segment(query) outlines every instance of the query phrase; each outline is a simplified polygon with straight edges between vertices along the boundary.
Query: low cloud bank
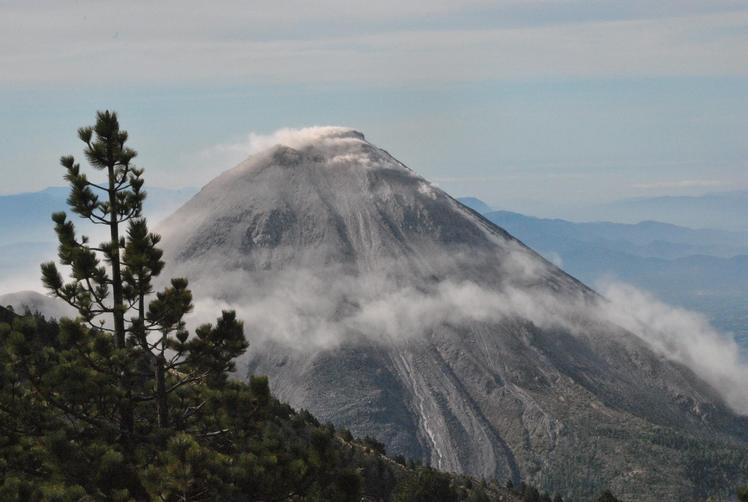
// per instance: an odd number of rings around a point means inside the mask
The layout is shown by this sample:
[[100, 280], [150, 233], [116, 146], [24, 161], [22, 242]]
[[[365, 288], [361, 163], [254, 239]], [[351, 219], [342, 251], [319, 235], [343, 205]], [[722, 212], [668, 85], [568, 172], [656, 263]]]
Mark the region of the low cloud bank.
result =
[[[565, 325], [568, 318], [562, 314], [565, 306], [546, 294], [536, 294], [512, 287], [496, 292], [469, 281], [455, 282], [447, 280], [431, 287], [384, 287], [376, 277], [359, 278], [355, 282], [347, 279], [331, 284], [318, 275], [298, 271], [274, 280], [281, 282], [270, 285], [263, 281], [255, 282], [258, 294], [247, 293], [242, 299], [221, 300], [225, 295], [204, 297], [198, 295], [194, 317], [202, 321], [209, 321], [221, 309], [229, 308], [237, 310], [245, 321], [252, 337], [258, 340], [268, 339], [305, 350], [324, 350], [339, 345], [352, 336], [359, 335], [380, 343], [403, 343], [445, 324], [461, 324], [473, 322], [496, 322], [509, 318], [526, 318], [543, 327]], [[235, 279], [241, 282], [242, 275], [238, 274]]]
[[631, 332], [646, 342], [653, 351], [688, 367], [722, 394], [729, 405], [738, 412], [748, 415], [748, 363], [744, 360], [734, 339], [717, 331], [699, 314], [664, 304], [649, 294], [626, 284], [607, 282], [598, 286], [605, 300], [592, 302], [582, 296], [569, 298], [545, 288], [535, 288], [508, 283], [499, 288], [488, 287], [469, 280], [444, 280], [432, 283], [404, 281], [374, 273], [351, 277], [333, 266], [323, 271], [299, 270], [269, 273], [240, 271], [217, 275], [221, 279], [214, 281], [199, 280], [195, 284], [196, 307], [192, 322], [210, 322], [221, 309], [235, 309], [245, 321], [248, 334], [255, 343], [269, 340], [303, 351], [327, 350], [357, 336], [379, 343], [405, 343], [444, 325], [463, 325], [498, 322], [509, 319], [527, 319], [542, 328], [561, 328], [573, 332], [584, 329], [579, 323], [591, 320], [611, 322]]
[[654, 351], [688, 367], [722, 393], [727, 402], [738, 412], [748, 415], [748, 362], [741, 354], [740, 348], [733, 337], [719, 332], [701, 314], [668, 305], [660, 301], [653, 295], [626, 284], [607, 281], [599, 284], [598, 289], [610, 301], [601, 307], [608, 319], [645, 340]]
[[[644, 340], [653, 351], [688, 367], [722, 394], [729, 405], [741, 414], [748, 414], [748, 364], [733, 336], [714, 329], [702, 314], [664, 304], [651, 294], [624, 283], [607, 280], [596, 285], [604, 300], [595, 305], [580, 297], [571, 298], [553, 294], [546, 288], [532, 288], [516, 283], [508, 283], [498, 288], [488, 287], [469, 280], [444, 280], [436, 282], [414, 282], [382, 273], [372, 273], [350, 276], [341, 268], [332, 266], [325, 269], [261, 272], [236, 271], [232, 273], [198, 274], [193, 286], [196, 301], [190, 324], [212, 322], [222, 309], [235, 309], [245, 322], [248, 334], [256, 342], [268, 340], [304, 351], [328, 350], [353, 337], [362, 337], [380, 343], [403, 343], [428, 333], [439, 326], [497, 322], [514, 318], [526, 319], [543, 328], [561, 328], [573, 332], [580, 329], [579, 319], [597, 318], [616, 324]], [[515, 254], [518, 259], [505, 261], [506, 275], [529, 280], [544, 275], [537, 262]], [[4, 278], [1, 293], [30, 289], [32, 284], [25, 275], [16, 279]]]

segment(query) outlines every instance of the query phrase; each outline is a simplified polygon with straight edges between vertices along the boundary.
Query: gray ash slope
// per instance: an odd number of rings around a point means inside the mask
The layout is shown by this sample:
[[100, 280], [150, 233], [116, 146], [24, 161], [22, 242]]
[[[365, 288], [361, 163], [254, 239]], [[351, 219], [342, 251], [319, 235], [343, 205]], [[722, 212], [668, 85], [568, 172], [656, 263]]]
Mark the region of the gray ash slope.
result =
[[197, 304], [197, 317], [212, 315], [219, 306], [235, 307], [245, 320], [252, 345], [242, 370], [269, 375], [277, 397], [358, 434], [382, 439], [389, 452], [422, 459], [439, 468], [499, 479], [528, 479], [546, 489], [585, 499], [604, 486], [631, 500], [690, 500], [722, 488], [748, 471], [748, 420], [732, 411], [717, 391], [694, 373], [653, 351], [643, 339], [618, 327], [601, 314], [604, 300], [499, 228], [445, 194], [384, 151], [367, 142], [362, 134], [342, 127], [304, 130], [219, 176], [161, 225], [169, 275], [184, 275], [191, 279], [196, 298], [211, 299]]

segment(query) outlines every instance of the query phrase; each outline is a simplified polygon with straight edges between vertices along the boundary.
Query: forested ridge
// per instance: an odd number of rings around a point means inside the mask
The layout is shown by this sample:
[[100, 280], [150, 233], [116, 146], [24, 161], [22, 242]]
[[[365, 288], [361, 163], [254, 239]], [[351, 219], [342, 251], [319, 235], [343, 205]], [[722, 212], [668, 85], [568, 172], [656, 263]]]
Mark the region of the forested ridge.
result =
[[[387, 456], [383, 445], [372, 438], [354, 438], [350, 432], [319, 421], [306, 411], [298, 411], [272, 397], [265, 377], [252, 377], [247, 383], [215, 374], [211, 384], [194, 384], [174, 396], [185, 410], [170, 428], [158, 427], [158, 416], [148, 407], [137, 408], [134, 433], [126, 445], [115, 426], [116, 399], [112, 381], [94, 377], [91, 368], [111, 363], [111, 341], [79, 327], [71, 320], [49, 320], [37, 313], [18, 314], [0, 306], [0, 500], [48, 501], [99, 500], [152, 500], [185, 501], [220, 500], [253, 501], [309, 500], [314, 501], [494, 501], [561, 502], [562, 495], [543, 493], [530, 484], [477, 479], [438, 471], [415, 460]], [[607, 502], [618, 500], [606, 491], [598, 499]]]
[[189, 386], [175, 395], [174, 402], [182, 404], [179, 418], [169, 428], [159, 428], [155, 414], [147, 407], [137, 408], [134, 433], [129, 444], [125, 444], [110, 420], [116, 409], [116, 397], [105, 378], [95, 378], [85, 366], [107, 364], [112, 345], [106, 339], [76, 330], [74, 322], [46, 320], [41, 315], [19, 315], [0, 307], [0, 361], [2, 365], [0, 399], [0, 500], [361, 500], [418, 500], [417, 490], [449, 500], [486, 500], [483, 496], [503, 494], [506, 500], [514, 500], [504, 490], [463, 477], [446, 475], [418, 465], [384, 457], [382, 446], [371, 438], [355, 439], [346, 431], [338, 431], [303, 411], [297, 412], [270, 396], [266, 378], [256, 377], [245, 383], [230, 379]]

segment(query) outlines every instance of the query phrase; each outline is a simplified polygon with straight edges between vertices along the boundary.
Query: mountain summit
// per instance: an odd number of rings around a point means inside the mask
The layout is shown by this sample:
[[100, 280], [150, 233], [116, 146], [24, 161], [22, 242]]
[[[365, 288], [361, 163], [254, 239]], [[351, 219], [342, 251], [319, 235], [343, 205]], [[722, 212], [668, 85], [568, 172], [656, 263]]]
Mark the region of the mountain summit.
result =
[[715, 384], [653, 349], [643, 333], [631, 333], [614, 322], [604, 299], [511, 236], [418, 175], [353, 129], [327, 127], [285, 132], [277, 138], [282, 144], [265, 148], [212, 181], [161, 225], [169, 274], [189, 277], [197, 298], [211, 298], [196, 305], [196, 318], [220, 305], [238, 309], [253, 345], [245, 371], [270, 375], [271, 388], [278, 397], [362, 436], [370, 435], [384, 442], [391, 453], [422, 459], [439, 468], [491, 478], [531, 481], [545, 489], [583, 500], [607, 486], [627, 500], [689, 500], [727, 488], [724, 479], [739, 479], [748, 460], [748, 420], [732, 410], [740, 406], [718, 391]]

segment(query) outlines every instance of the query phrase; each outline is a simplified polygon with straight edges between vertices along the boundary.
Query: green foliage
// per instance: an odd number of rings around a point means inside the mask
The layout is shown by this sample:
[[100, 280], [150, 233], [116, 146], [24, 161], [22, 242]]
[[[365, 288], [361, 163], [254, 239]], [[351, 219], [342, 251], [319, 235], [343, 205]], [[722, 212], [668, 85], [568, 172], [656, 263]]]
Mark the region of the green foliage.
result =
[[402, 484], [397, 496], [397, 501], [408, 502], [432, 502], [436, 500], [446, 502], [451, 502], [459, 500], [457, 492], [452, 484], [449, 476], [429, 468], [420, 468], [415, 475]]
[[541, 494], [539, 490], [534, 486], [523, 481], [522, 480], [516, 488], [513, 482], [510, 478], [505, 484], [505, 488], [510, 492], [521, 497], [522, 502], [563, 502], [563, 497], [559, 494], [555, 494], [552, 498], [549, 493], [545, 492]]
[[365, 447], [376, 453], [381, 455], [385, 455], [386, 453], [385, 445], [379, 441], [369, 436], [367, 436], [363, 439], [362, 443]]
[[541, 502], [541, 496], [538, 490], [533, 486], [526, 486], [522, 493], [522, 498], [523, 502]]
[[343, 428], [340, 432], [340, 436], [344, 441], [349, 442], [353, 441], [353, 437], [352, 433], [348, 430]]
[[117, 424], [118, 404], [123, 397], [116, 368], [122, 365], [122, 350], [114, 348], [109, 334], [94, 331], [72, 320], [63, 320], [59, 324], [36, 317], [19, 317], [0, 328], [0, 470], [2, 500], [33, 498], [77, 500], [84, 494], [95, 499], [244, 500], [249, 492], [258, 500], [272, 500], [298, 496], [313, 500], [359, 500], [363, 483], [354, 461], [330, 428], [307, 420], [271, 397], [266, 377], [254, 377], [247, 383], [221, 379], [191, 382], [170, 395], [172, 407], [182, 413], [168, 428], [158, 427], [157, 410], [144, 401], [133, 409], [136, 427], [130, 443], [119, 442], [121, 432]]
[[[195, 337], [184, 344], [185, 351], [188, 355], [186, 362], [192, 367], [206, 376], [206, 381], [209, 385], [216, 386], [222, 385], [226, 381], [227, 373], [235, 369], [234, 359], [245, 351], [248, 346], [245, 336], [242, 323], [236, 319], [236, 314], [232, 311], [224, 311], [215, 326], [208, 324], [198, 327], [195, 332]], [[182, 348], [182, 344], [175, 347]]]
[[406, 458], [402, 455], [397, 455], [393, 457], [393, 459], [394, 461], [403, 466], [407, 466], [407, 462]]
[[740, 502], [748, 502], [748, 485], [746, 485], [739, 488], [738, 489], [736, 493], [737, 497]]
[[596, 500], [598, 501], [596, 502], [620, 502], [609, 490], [605, 490]]
[[468, 502], [490, 502], [490, 499], [486, 492], [484, 488], [480, 486], [477, 486], [471, 490], [466, 500]]

